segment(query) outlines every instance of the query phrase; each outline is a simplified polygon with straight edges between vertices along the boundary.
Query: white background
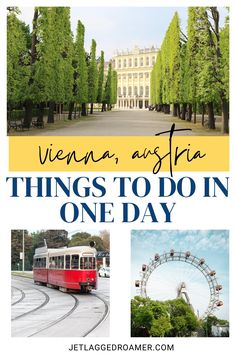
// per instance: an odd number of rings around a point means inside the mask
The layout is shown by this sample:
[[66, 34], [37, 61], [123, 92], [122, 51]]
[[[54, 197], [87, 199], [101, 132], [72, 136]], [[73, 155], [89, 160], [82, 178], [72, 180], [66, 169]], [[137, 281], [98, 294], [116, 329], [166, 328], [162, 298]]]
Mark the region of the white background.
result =
[[[0, 136], [1, 148], [0, 181], [1, 225], [1, 251], [0, 320], [1, 351], [8, 353], [47, 353], [54, 352], [59, 354], [68, 352], [68, 347], [73, 343], [174, 343], [175, 347], [174, 353], [182, 354], [189, 353], [231, 353], [234, 347], [236, 334], [235, 315], [235, 255], [233, 251], [235, 247], [235, 195], [236, 191], [235, 176], [236, 172], [235, 163], [235, 110], [232, 104], [235, 99], [235, 83], [232, 78], [235, 78], [235, 43], [231, 43], [231, 169], [231, 173], [179, 174], [175, 174], [175, 178], [186, 175], [193, 177], [197, 185], [201, 184], [202, 176], [230, 176], [230, 197], [227, 199], [223, 197], [203, 199], [200, 193], [189, 199], [175, 197], [168, 202], [174, 201], [177, 203], [173, 212], [173, 224], [148, 224], [132, 223], [128, 225], [116, 224], [101, 225], [90, 223], [83, 226], [75, 223], [69, 226], [61, 221], [58, 213], [61, 204], [65, 202], [65, 198], [49, 199], [14, 199], [9, 197], [9, 188], [5, 181], [6, 176], [74, 176], [78, 174], [66, 173], [55, 174], [23, 173], [8, 173], [8, 140], [6, 136], [6, 50], [6, 14], [5, 7], [10, 5], [19, 6], [49, 5], [81, 6], [156, 6], [158, 1], [114, 1], [84, 1], [1, 1], [0, 10], [1, 36], [0, 63], [1, 91], [0, 95], [1, 103], [1, 123]], [[111, 230], [111, 264], [112, 268], [111, 289], [111, 309], [110, 338], [11, 338], [10, 307], [10, 271], [11, 267], [10, 252], [10, 229], [39, 229], [64, 228], [69, 231], [82, 228], [87, 229], [102, 229], [105, 227]], [[230, 229], [230, 338], [141, 338], [130, 338], [130, 232], [132, 228], [159, 229]], [[231, 40], [236, 38], [235, 27], [236, 19], [234, 1], [181, 1], [177, 3], [173, 1], [159, 1], [158, 6], [177, 6], [212, 5], [225, 6], [231, 4]], [[107, 182], [113, 178], [114, 173], [99, 173], [107, 178]], [[144, 175], [143, 173], [129, 174], [123, 172], [118, 175], [137, 176]], [[159, 202], [154, 194], [147, 201], [155, 203]], [[113, 200], [112, 191], [107, 200], [117, 203], [117, 199]], [[97, 173], [86, 173], [90, 177], [95, 177]], [[155, 177], [150, 173], [145, 175], [150, 179]]]

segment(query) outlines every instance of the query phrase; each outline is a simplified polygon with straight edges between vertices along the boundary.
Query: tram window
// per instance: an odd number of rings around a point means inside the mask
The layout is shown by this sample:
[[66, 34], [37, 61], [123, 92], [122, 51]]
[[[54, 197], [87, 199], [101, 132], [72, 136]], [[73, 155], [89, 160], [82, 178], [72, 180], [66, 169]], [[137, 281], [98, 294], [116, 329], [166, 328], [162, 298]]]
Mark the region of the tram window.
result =
[[71, 269], [78, 269], [79, 267], [79, 255], [72, 255], [71, 264]]
[[95, 257], [81, 257], [80, 264], [80, 269], [95, 269]]
[[50, 268], [55, 268], [55, 257], [51, 257], [51, 261]]
[[55, 268], [58, 268], [58, 257], [55, 257]]
[[66, 269], [70, 269], [70, 255], [66, 255], [66, 261], [65, 259], [66, 266], [65, 267]]
[[59, 256], [58, 259], [58, 268], [60, 269], [64, 269], [64, 256]]

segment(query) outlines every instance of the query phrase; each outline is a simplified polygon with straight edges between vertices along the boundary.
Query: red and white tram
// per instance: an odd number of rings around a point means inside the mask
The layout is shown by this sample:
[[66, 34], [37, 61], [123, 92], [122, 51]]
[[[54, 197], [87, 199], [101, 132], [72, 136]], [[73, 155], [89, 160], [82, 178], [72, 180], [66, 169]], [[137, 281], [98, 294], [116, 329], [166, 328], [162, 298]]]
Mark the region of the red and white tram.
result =
[[76, 289], [82, 292], [89, 292], [93, 289], [97, 288], [96, 249], [94, 247], [95, 243], [91, 243], [90, 246], [86, 246], [52, 249], [45, 247], [35, 249], [33, 272], [33, 279], [36, 284], [46, 284], [47, 286], [58, 287], [61, 291], [65, 291], [68, 289]]

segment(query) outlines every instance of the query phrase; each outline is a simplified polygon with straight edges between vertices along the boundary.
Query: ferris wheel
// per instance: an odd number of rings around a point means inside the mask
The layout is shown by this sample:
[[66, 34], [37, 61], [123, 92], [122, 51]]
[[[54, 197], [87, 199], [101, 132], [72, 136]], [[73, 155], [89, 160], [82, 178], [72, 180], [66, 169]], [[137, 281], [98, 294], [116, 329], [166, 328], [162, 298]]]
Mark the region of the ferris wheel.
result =
[[[208, 285], [209, 291], [209, 298], [207, 302], [207, 307], [205, 308], [201, 317], [203, 319], [208, 316], [212, 315], [215, 310], [223, 305], [223, 301], [219, 300], [220, 292], [222, 289], [222, 285], [218, 284], [216, 276], [216, 271], [211, 269], [206, 263], [204, 258], [199, 258], [196, 256], [192, 255], [190, 251], [183, 252], [181, 251], [174, 251], [172, 248], [171, 250], [160, 255], [157, 252], [154, 256], [150, 261], [149, 264], [143, 264], [142, 269], [140, 273], [141, 279], [135, 281], [135, 287], [138, 288], [142, 297], [147, 297], [147, 288], [149, 279], [154, 270], [160, 267], [164, 264], [172, 262], [184, 262], [184, 263], [194, 267], [203, 275]], [[177, 290], [177, 297], [184, 297], [186, 302], [190, 305], [190, 300], [186, 290], [186, 286], [183, 278], [183, 280]]]

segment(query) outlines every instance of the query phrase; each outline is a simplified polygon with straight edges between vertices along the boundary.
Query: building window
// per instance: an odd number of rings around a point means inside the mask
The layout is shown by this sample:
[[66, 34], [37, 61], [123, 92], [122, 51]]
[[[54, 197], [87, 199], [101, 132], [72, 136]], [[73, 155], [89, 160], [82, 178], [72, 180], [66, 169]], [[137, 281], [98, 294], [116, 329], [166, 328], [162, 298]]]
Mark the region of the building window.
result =
[[123, 67], [126, 67], [126, 59], [124, 59], [123, 63]]
[[143, 95], [143, 86], [140, 86], [140, 90], [139, 95], [141, 98]]
[[139, 76], [138, 75], [137, 73], [134, 73], [133, 76], [135, 79]]
[[146, 57], [146, 66], [149, 66], [149, 57]]
[[143, 78], [143, 73], [139, 73], [139, 78]]
[[147, 71], [145, 74], [145, 78], [148, 79], [149, 77], [149, 73]]
[[130, 85], [128, 88], [128, 95], [131, 96], [132, 96], [132, 87]]
[[118, 62], [118, 68], [121, 68], [121, 59], [119, 59]]
[[118, 95], [120, 98], [121, 94], [121, 87], [118, 87]]
[[128, 75], [129, 80], [131, 77], [132, 79], [132, 74], [130, 72]]
[[132, 58], [130, 58], [129, 61], [129, 67], [132, 67]]
[[134, 60], [134, 66], [137, 67], [138, 65], [138, 59], [136, 57]]
[[152, 59], [152, 67], [155, 63], [155, 56], [153, 56]]
[[121, 75], [118, 75], [118, 80], [122, 79], [121, 78]]
[[137, 96], [138, 94], [138, 89], [136, 85], [134, 88], [134, 95]]
[[124, 73], [123, 75], [123, 79], [125, 80], [126, 79], [126, 75]]
[[149, 86], [146, 86], [145, 89], [145, 97], [149, 97]]
[[141, 57], [140, 60], [140, 66], [143, 66], [143, 57]]
[[123, 87], [123, 96], [126, 97], [126, 87]]

